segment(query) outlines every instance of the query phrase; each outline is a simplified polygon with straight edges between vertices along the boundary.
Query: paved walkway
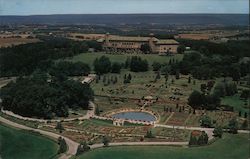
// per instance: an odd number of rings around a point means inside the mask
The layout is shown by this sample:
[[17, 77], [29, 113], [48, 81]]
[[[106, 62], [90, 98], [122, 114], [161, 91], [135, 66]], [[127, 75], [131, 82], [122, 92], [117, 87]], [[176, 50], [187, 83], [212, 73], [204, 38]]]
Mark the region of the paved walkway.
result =
[[[50, 132], [38, 129], [31, 128], [20, 124], [18, 124], [4, 118], [0, 117], [0, 122], [4, 123], [13, 127], [26, 130], [31, 130], [39, 133], [46, 136], [53, 138], [57, 140], [61, 135], [60, 135]], [[67, 146], [68, 144], [68, 149], [66, 153], [62, 154], [59, 158], [60, 159], [68, 159], [74, 155], [75, 155], [79, 144], [76, 142], [75, 142], [68, 138], [64, 137], [63, 138], [65, 139]]]
[[[138, 145], [175, 145], [184, 146], [188, 145], [188, 142], [118, 142], [116, 143], [110, 143], [109, 146], [122, 146], [129, 145], [133, 146]], [[50, 132], [45, 131], [43, 130], [31, 128], [20, 124], [18, 124], [4, 118], [0, 117], [0, 122], [2, 122], [11, 126], [22, 129], [28, 130], [32, 130], [46, 136], [48, 136], [52, 138], [57, 139], [61, 136], [60, 135]], [[159, 124], [154, 124], [155, 127], [160, 127], [171, 128], [189, 130], [196, 130], [205, 131], [208, 135], [210, 141], [213, 137], [213, 128], [190, 127], [186, 126], [178, 126]], [[63, 137], [68, 145], [68, 149], [66, 153], [61, 156], [60, 155], [60, 159], [68, 159], [74, 155], [75, 155], [77, 148], [79, 144], [66, 137]], [[90, 107], [93, 109], [89, 110], [88, 110], [87, 114], [81, 117], [77, 118], [66, 119], [63, 121], [69, 121], [77, 119], [81, 120], [88, 119], [92, 117], [95, 117], [94, 112], [95, 114], [95, 106], [93, 102], [90, 102]], [[95, 145], [90, 145], [90, 148], [93, 149], [103, 147], [103, 144], [93, 144]], [[27, 120], [27, 118], [20, 116], [7, 113], [9, 115], [11, 115], [16, 117], [20, 119]], [[247, 130], [238, 130], [239, 133], [249, 133], [249, 131]], [[38, 121], [42, 120], [43, 122], [52, 121], [50, 120], [49, 120], [35, 119]], [[33, 118], [29, 118], [28, 120], [33, 120]], [[53, 121], [58, 121], [60, 120], [51, 120]]]
[[[49, 120], [41, 119], [26, 117], [21, 116], [17, 114], [14, 114], [13, 112], [5, 110], [2, 109], [1, 111], [5, 114], [6, 114], [13, 117], [23, 120], [31, 121], [35, 121], [44, 123], [51, 122], [60, 122], [62, 119], [56, 119]], [[94, 116], [95, 110], [95, 106], [93, 102], [89, 102], [90, 107], [91, 109], [87, 111], [88, 112], [84, 115], [80, 117], [70, 118], [63, 119], [64, 122], [65, 120], [66, 122], [68, 121], [81, 120], [88, 119], [93, 116]]]
[[[196, 130], [205, 131], [208, 135], [210, 141], [213, 137], [213, 132], [214, 128], [209, 128], [197, 127], [181, 126], [166, 125], [160, 124], [156, 124], [153, 126], [158, 127], [173, 128], [177, 129], [192, 130]], [[249, 135], [250, 131], [248, 130], [238, 130], [238, 133], [248, 133]], [[223, 130], [226, 131], [226, 129]]]
[[[109, 143], [109, 146], [140, 146], [155, 145], [170, 145], [183, 146], [187, 146], [188, 144], [188, 142], [119, 142], [115, 143]], [[90, 145], [90, 148], [93, 149], [99, 148], [103, 147], [103, 144], [93, 144], [95, 145]]]

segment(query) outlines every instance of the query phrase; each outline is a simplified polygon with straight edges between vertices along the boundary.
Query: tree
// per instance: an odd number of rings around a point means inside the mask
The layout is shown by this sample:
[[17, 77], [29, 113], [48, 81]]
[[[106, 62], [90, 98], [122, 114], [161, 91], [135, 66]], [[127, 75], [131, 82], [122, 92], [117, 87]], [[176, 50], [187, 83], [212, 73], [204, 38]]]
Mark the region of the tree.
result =
[[126, 69], [130, 67], [131, 60], [130, 57], [127, 57], [126, 62], [125, 60], [125, 65], [124, 66]]
[[248, 127], [248, 120], [244, 120], [244, 121], [241, 126], [242, 129], [247, 129]]
[[244, 118], [247, 118], [247, 112], [244, 113]]
[[179, 79], [180, 78], [180, 74], [178, 70], [177, 69], [175, 76], [176, 79]]
[[240, 110], [238, 116], [241, 117], [241, 112]]
[[161, 68], [161, 64], [158, 62], [153, 62], [152, 67], [153, 67], [153, 71], [159, 71]]
[[189, 83], [191, 83], [191, 77], [189, 75], [188, 82]]
[[190, 135], [189, 143], [190, 147], [192, 145], [198, 145], [198, 141], [196, 137], [192, 135]]
[[90, 40], [92, 41], [86, 41], [87, 44], [89, 48], [92, 48], [96, 51], [102, 51], [103, 50], [102, 45], [102, 44], [94, 40]]
[[240, 97], [241, 98], [245, 99], [246, 101], [249, 97], [250, 99], [250, 90], [245, 89], [243, 90], [242, 91]]
[[63, 127], [61, 122], [57, 122], [57, 124], [55, 128], [55, 129], [59, 130], [59, 131], [61, 134], [64, 129], [64, 127]]
[[207, 95], [205, 95], [205, 102], [203, 106], [203, 108], [205, 108], [207, 110], [214, 110], [218, 107], [220, 106], [221, 101], [220, 97], [214, 94], [209, 95], [211, 94]]
[[206, 145], [208, 142], [208, 136], [206, 132], [204, 131], [202, 131], [202, 132], [198, 139], [198, 145]]
[[154, 138], [155, 137], [152, 132], [152, 130], [148, 130], [145, 137], [148, 138]]
[[100, 112], [98, 104], [95, 109], [95, 113], [98, 117], [100, 114]]
[[159, 72], [157, 72], [155, 79], [157, 80], [161, 78], [161, 77]]
[[116, 62], [114, 62], [113, 64], [112, 62], [111, 73], [120, 73], [121, 68], [121, 64], [120, 64]]
[[110, 141], [110, 139], [106, 136], [104, 136], [103, 139], [103, 141], [102, 141], [104, 145], [104, 146], [108, 146]]
[[[6, 48], [0, 48], [1, 55], [0, 62], [0, 68], [1, 76], [10, 76], [29, 75], [37, 69], [47, 72], [54, 63], [53, 61], [56, 59], [69, 57], [81, 53], [85, 52], [89, 49], [85, 42], [74, 41], [68, 39], [51, 37], [49, 38], [39, 37], [41, 40], [41, 42], [15, 46]], [[36, 53], [36, 56], [33, 54]]]
[[185, 50], [185, 46], [183, 45], [179, 45], [177, 49], [177, 53], [182, 54], [183, 54]]
[[148, 64], [147, 60], [142, 60], [141, 57], [135, 56], [134, 55], [131, 59], [130, 64], [130, 70], [133, 72], [143, 72], [148, 71]]
[[204, 95], [197, 91], [193, 91], [190, 95], [188, 99], [188, 104], [194, 109], [196, 109], [200, 107], [204, 104]]
[[238, 132], [238, 123], [236, 119], [237, 118], [234, 118], [230, 120], [228, 125], [229, 131], [230, 133], [237, 134]]
[[206, 115], [204, 115], [203, 117], [202, 115], [201, 122], [201, 126], [206, 127], [211, 127], [212, 125], [212, 121], [210, 117]]
[[62, 137], [59, 137], [58, 140], [59, 147], [58, 151], [58, 155], [59, 154], [66, 152], [67, 148], [67, 145], [65, 141]]
[[151, 48], [150, 48], [149, 44], [142, 44], [140, 48], [141, 51], [146, 54], [151, 52]]
[[111, 71], [111, 63], [109, 58], [105, 56], [101, 56], [100, 58], [96, 58], [93, 65], [94, 65], [94, 69], [95, 71], [98, 75], [107, 73]]
[[132, 78], [132, 77], [130, 73], [129, 73], [127, 78], [130, 82]]
[[168, 74], [169, 73], [165, 74], [164, 78], [165, 76], [165, 83], [167, 83], [168, 79]]
[[240, 77], [241, 77], [240, 72], [240, 68], [238, 64], [232, 64], [231, 67], [230, 72], [231, 76], [233, 79], [233, 81], [239, 81]]
[[163, 65], [160, 70], [161, 74], [165, 75], [169, 73], [169, 66], [165, 65]]
[[223, 128], [220, 126], [216, 126], [213, 131], [213, 136], [221, 138], [223, 134]]
[[83, 153], [90, 150], [90, 148], [87, 143], [86, 141], [82, 142], [81, 142], [78, 147], [77, 149], [76, 156], [78, 156]]
[[207, 87], [206, 88], [206, 84], [201, 84], [200, 86], [200, 90], [203, 92], [205, 92]]
[[68, 110], [69, 108], [76, 109], [82, 108], [83, 109], [88, 109], [88, 105], [89, 101], [93, 99], [93, 92], [88, 84], [83, 84], [80, 82], [72, 80], [61, 81], [54, 77], [49, 83], [46, 78], [44, 81], [34, 79], [31, 77], [26, 77], [24, 78], [19, 78], [14, 82], [7, 85], [1, 89], [1, 97], [3, 101], [2, 103], [3, 109], [11, 111], [22, 116], [29, 117], [35, 117], [40, 118], [51, 119], [56, 116], [61, 117], [67, 117], [69, 113]]

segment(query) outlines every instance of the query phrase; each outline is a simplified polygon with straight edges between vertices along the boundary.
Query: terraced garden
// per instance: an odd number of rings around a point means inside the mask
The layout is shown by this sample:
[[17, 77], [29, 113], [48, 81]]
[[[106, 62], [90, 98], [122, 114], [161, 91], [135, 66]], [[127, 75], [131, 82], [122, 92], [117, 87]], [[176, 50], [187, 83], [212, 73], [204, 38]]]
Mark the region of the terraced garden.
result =
[[131, 146], [113, 147], [103, 148], [88, 152], [76, 158], [79, 159], [86, 159], [84, 158], [93, 159], [107, 159], [105, 158], [114, 159], [150, 159], [154, 158], [161, 159], [202, 159], [200, 158], [207, 159], [247, 159], [249, 156], [249, 152], [248, 135], [241, 135], [243, 134], [233, 135], [226, 134], [223, 138], [210, 145], [201, 147], [194, 147], [190, 148], [184, 147], [179, 147], [157, 146]]

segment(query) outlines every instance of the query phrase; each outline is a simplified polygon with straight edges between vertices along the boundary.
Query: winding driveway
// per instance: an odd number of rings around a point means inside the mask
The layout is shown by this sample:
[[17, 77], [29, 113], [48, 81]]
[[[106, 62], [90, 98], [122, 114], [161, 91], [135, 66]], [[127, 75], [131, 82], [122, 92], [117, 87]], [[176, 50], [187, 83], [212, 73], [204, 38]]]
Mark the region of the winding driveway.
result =
[[[46, 136], [50, 137], [57, 140], [57, 139], [62, 136], [55, 133], [50, 132], [38, 129], [31, 128], [23, 125], [19, 124], [16, 123], [6, 119], [0, 116], [0, 122], [1, 122], [16, 128], [21, 129], [34, 131]], [[62, 137], [65, 139], [67, 146], [68, 144], [68, 149], [66, 153], [62, 154], [59, 158], [60, 159], [68, 159], [74, 155], [75, 155], [79, 144], [66, 137]]]
[[[38, 129], [31, 128], [11, 121], [4, 118], [0, 116], [0, 122], [2, 122], [8, 125], [21, 129], [27, 130], [31, 130], [52, 138], [57, 139], [61, 136], [58, 134]], [[130, 146], [141, 145], [170, 145], [187, 146], [189, 142], [119, 142], [115, 143], [109, 143], [109, 146], [119, 146], [132, 145]], [[213, 137], [213, 128], [192, 127], [182, 126], [178, 126], [159, 124], [154, 124], [155, 127], [160, 127], [171, 128], [189, 130], [196, 130], [205, 131], [208, 135], [210, 141]], [[75, 155], [78, 147], [79, 143], [76, 142], [68, 138], [64, 137], [63, 137], [68, 145], [68, 149], [66, 153], [62, 154], [59, 158], [60, 159], [68, 159]], [[70, 121], [78, 119], [79, 120], [90, 119], [90, 118], [95, 116], [95, 106], [93, 102], [90, 102], [90, 106], [92, 109], [87, 111], [86, 115], [76, 118], [66, 119], [63, 121]], [[61, 120], [48, 120], [29, 118], [24, 117], [11, 113], [13, 112], [3, 111], [5, 113], [12, 116], [16, 117], [20, 119], [27, 120], [43, 122], [51, 121], [55, 121], [56, 122]], [[93, 144], [95, 145], [90, 145], [90, 149], [94, 149], [103, 147], [103, 144]], [[249, 131], [247, 130], [238, 130], [239, 133], [249, 133]]]

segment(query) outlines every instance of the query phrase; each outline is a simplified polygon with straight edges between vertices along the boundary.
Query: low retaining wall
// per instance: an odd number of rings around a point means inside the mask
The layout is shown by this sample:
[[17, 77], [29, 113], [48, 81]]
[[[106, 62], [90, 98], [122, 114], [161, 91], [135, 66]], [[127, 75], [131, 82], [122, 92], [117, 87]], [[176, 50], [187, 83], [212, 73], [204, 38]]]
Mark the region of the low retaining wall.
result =
[[100, 116], [95, 116], [91, 117], [94, 118], [104, 120], [112, 120], [112, 121], [117, 119], [118, 118], [110, 117], [113, 115], [118, 113], [129, 112], [143, 112], [148, 113], [152, 115], [156, 118], [156, 121], [144, 121], [140, 120], [124, 119], [119, 119], [130, 123], [138, 124], [149, 125], [153, 125], [158, 122], [160, 117], [159, 114], [156, 113], [150, 110], [144, 109], [146, 110], [138, 109], [120, 109], [115, 111], [105, 113], [104, 115]]

